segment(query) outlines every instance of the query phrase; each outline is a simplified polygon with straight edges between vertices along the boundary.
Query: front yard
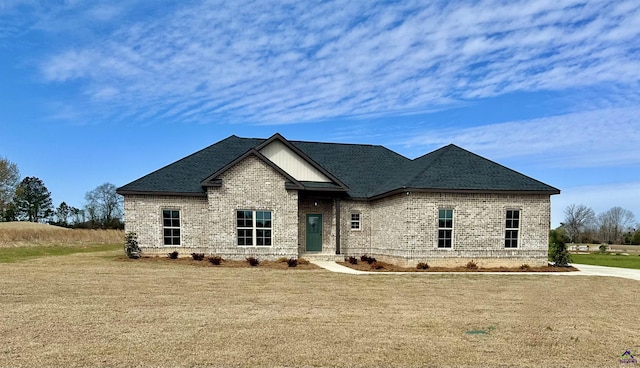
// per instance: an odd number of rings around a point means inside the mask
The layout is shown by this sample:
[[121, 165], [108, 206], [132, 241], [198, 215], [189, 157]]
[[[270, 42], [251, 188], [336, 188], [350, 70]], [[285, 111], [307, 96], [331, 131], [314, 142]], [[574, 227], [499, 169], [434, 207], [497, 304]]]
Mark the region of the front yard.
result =
[[121, 250], [22, 260], [0, 264], [0, 366], [58, 366], [62, 367], [95, 366], [112, 367], [209, 366], [266, 367], [282, 366], [419, 367], [430, 366], [619, 366], [618, 356], [627, 349], [640, 354], [640, 291], [637, 281], [616, 278], [548, 275], [414, 274], [357, 276], [331, 273], [323, 270], [195, 267], [179, 262], [143, 262], [120, 259]]
[[640, 269], [640, 256], [636, 255], [608, 254], [591, 253], [589, 254], [571, 254], [572, 263], [604, 266], [625, 268]]

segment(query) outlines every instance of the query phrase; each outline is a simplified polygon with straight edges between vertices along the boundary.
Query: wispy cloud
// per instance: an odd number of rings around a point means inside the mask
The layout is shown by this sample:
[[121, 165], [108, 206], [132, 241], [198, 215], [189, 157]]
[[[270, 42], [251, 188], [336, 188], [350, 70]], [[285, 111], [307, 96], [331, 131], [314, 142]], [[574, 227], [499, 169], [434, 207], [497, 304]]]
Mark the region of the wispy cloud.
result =
[[638, 150], [640, 143], [640, 108], [609, 108], [535, 119], [477, 126], [460, 129], [447, 128], [441, 129], [425, 127], [396, 135], [405, 137], [396, 143], [423, 151], [448, 144], [453, 143], [475, 152], [494, 158], [520, 158], [549, 167], [589, 167], [635, 165], [640, 165], [640, 154]]
[[[81, 39], [46, 56], [40, 70], [44, 80], [53, 83], [79, 83], [98, 115], [111, 119], [249, 122], [267, 124], [280, 124], [322, 120], [337, 117], [408, 113], [446, 107], [464, 100], [485, 98], [516, 91], [560, 90], [612, 84], [625, 91], [636, 89], [640, 80], [637, 41], [640, 37], [640, 3], [634, 1], [574, 0], [552, 1], [529, 1], [395, 2], [357, 2], [342, 0], [330, 2], [282, 2], [238, 0], [232, 2], [212, 1], [183, 3], [174, 11], [119, 23], [117, 28], [101, 28], [100, 39], [87, 42]], [[74, 20], [91, 27], [91, 22], [118, 17], [124, 10], [99, 4], [93, 8], [86, 6], [73, 14]]]

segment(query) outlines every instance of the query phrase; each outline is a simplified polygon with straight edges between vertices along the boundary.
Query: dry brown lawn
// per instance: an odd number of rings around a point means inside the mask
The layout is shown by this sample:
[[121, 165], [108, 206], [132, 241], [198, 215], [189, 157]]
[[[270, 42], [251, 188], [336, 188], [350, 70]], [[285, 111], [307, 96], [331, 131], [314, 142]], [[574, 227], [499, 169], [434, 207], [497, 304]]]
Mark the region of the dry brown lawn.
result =
[[39, 246], [66, 245], [107, 244], [124, 243], [124, 232], [120, 230], [71, 229], [45, 224], [25, 222], [0, 222], [0, 248], [5, 247]]
[[619, 367], [618, 355], [626, 349], [640, 353], [640, 289], [637, 281], [614, 278], [553, 275], [414, 274], [396, 275], [348, 275], [331, 273], [323, 270], [195, 267], [183, 262], [152, 262], [118, 259], [119, 251], [43, 258], [0, 265], [0, 366], [188, 367], [211, 366], [260, 367], [286, 366], [341, 367], [549, 366], [566, 367]]

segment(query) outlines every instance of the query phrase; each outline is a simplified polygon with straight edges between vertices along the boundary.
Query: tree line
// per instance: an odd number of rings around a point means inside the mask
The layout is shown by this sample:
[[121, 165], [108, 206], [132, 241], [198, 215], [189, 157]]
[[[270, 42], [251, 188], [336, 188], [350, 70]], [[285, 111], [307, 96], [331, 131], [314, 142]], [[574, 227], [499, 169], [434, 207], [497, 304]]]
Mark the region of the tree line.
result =
[[627, 244], [640, 245], [640, 224], [636, 223], [634, 213], [621, 207], [614, 207], [597, 215], [591, 208], [584, 205], [571, 204], [564, 209], [564, 221], [557, 230], [561, 231], [569, 243], [592, 243]]
[[122, 219], [124, 211], [122, 197], [116, 193], [116, 186], [110, 183], [103, 184], [85, 194], [85, 203], [82, 209], [67, 205], [63, 200], [55, 209], [52, 201], [51, 194], [41, 179], [33, 176], [21, 178], [17, 165], [5, 158], [0, 158], [0, 221], [19, 221], [44, 222], [60, 226], [78, 228], [111, 228], [120, 229], [124, 227]]

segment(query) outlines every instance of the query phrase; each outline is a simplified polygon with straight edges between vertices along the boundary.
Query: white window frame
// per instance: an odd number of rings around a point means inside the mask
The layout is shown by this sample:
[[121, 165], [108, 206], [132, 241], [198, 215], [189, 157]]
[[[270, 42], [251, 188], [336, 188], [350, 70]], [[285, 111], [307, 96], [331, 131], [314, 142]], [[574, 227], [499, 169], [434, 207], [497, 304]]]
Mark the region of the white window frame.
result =
[[[521, 227], [520, 224], [522, 220], [522, 213], [521, 209], [517, 208], [507, 208], [505, 211], [505, 220], [504, 243], [504, 249], [515, 249], [519, 248], [520, 242]], [[513, 216], [513, 212], [517, 212], [517, 218]], [[514, 238], [512, 235], [515, 230], [516, 235]], [[509, 216], [510, 211], [512, 216], [510, 218]], [[516, 225], [514, 227], [514, 220]], [[515, 241], [515, 247], [513, 245]]]
[[[437, 240], [436, 247], [439, 249], [452, 249], [454, 244], [453, 245], [454, 224], [455, 210], [451, 207], [444, 208], [438, 208], [437, 225]], [[450, 211], [451, 213], [450, 222], [452, 223], [447, 228], [446, 224], [447, 218], [445, 212], [445, 225], [442, 227], [440, 213], [442, 211]], [[441, 231], [447, 232], [448, 231], [451, 237], [440, 237]], [[442, 247], [441, 245], [441, 240], [445, 241]], [[449, 246], [447, 246], [447, 239], [449, 242]]]
[[[273, 211], [269, 210], [259, 210], [239, 209], [235, 211], [236, 231], [236, 246], [241, 247], [273, 247]], [[240, 224], [241, 219], [239, 216], [240, 212], [249, 213], [251, 214], [250, 222], [251, 221], [250, 227], [246, 225], [246, 219], [244, 224]], [[268, 219], [262, 218], [262, 221], [258, 221], [258, 214], [263, 214], [268, 213], [269, 215]], [[269, 244], [262, 244], [258, 245], [259, 239], [264, 243], [266, 239]], [[244, 236], [240, 237], [240, 231], [245, 231]], [[250, 237], [246, 236], [246, 231], [250, 231]], [[240, 239], [244, 239], [245, 244], [241, 244]], [[246, 244], [246, 240], [250, 240], [252, 244]], [[264, 232], [268, 232], [268, 236], [264, 236]], [[263, 236], [259, 236], [260, 232], [263, 232]], [[269, 226], [266, 226], [267, 220]], [[259, 222], [264, 224], [260, 226]]]
[[[161, 211], [163, 245], [169, 247], [182, 246], [182, 232], [181, 228], [182, 220], [182, 214], [180, 209], [172, 208], [163, 208]], [[166, 243], [167, 239], [171, 239], [171, 244]], [[169, 217], [165, 217], [165, 212], [169, 212]], [[173, 216], [177, 211], [177, 218]], [[175, 239], [177, 239], [177, 244], [174, 243]], [[167, 235], [167, 231], [169, 231], [170, 235]], [[177, 229], [177, 236], [175, 235]]]
[[[355, 211], [354, 211], [350, 213], [350, 230], [353, 231], [361, 231], [362, 227], [362, 216], [361, 212]], [[357, 219], [354, 219], [354, 216], [357, 216]]]

